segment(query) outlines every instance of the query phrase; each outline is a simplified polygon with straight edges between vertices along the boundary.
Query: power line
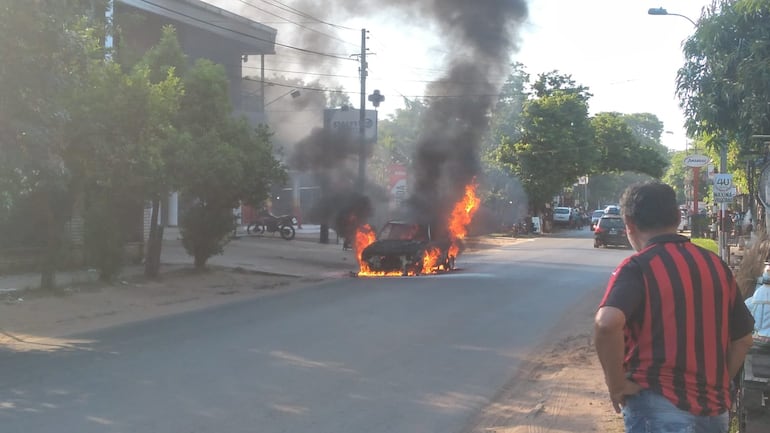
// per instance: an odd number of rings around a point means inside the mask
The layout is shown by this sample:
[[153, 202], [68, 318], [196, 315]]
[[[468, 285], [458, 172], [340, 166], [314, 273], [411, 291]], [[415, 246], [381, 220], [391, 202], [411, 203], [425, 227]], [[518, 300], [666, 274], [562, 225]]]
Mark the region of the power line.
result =
[[224, 30], [252, 39], [274, 45], [296, 50], [301, 52], [340, 59], [343, 60], [350, 60], [349, 58], [331, 54], [319, 52], [307, 49], [292, 46], [264, 39], [229, 28], [218, 25], [212, 22], [208, 22], [181, 12], [171, 9], [147, 0], [141, 0], [142, 2], [158, 8], [189, 19]]
[[[324, 76], [328, 77], [347, 78], [359, 78], [356, 76], [349, 76], [336, 74], [322, 73], [318, 73], [302, 71], [282, 70], [280, 69], [264, 68], [265, 71], [286, 73], [303, 75]], [[243, 68], [249, 69], [262, 70], [262, 67], [251, 66], [247, 66], [243, 65]]]
[[[264, 83], [267, 85], [271, 85], [280, 87], [293, 88], [303, 90], [316, 91], [334, 93], [358, 94], [361, 92], [354, 92], [337, 89], [333, 89], [317, 87], [306, 86], [302, 86], [287, 84], [275, 82], [265, 80]], [[252, 81], [260, 81], [258, 80], [249, 80]]]
[[304, 18], [310, 19], [318, 23], [341, 29], [355, 31], [359, 30], [348, 27], [324, 21], [320, 19], [309, 14], [292, 7], [278, 0], [266, 1], [268, 0], [259, 0], [264, 3], [285, 11], [294, 13]]
[[330, 35], [319, 30], [314, 29], [276, 14], [264, 9], [259, 7], [248, 1], [244, 0], [238, 0], [242, 3], [262, 12], [277, 18], [282, 19], [289, 23], [296, 25], [300, 27], [322, 35], [334, 40], [347, 44], [355, 46], [355, 44], [349, 42], [332, 35]]

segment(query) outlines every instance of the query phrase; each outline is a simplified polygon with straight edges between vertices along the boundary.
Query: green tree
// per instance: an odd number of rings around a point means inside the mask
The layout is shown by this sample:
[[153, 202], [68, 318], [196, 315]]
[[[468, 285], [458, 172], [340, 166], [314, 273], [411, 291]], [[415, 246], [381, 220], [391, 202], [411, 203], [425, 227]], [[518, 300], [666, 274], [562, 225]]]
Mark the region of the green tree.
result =
[[[145, 200], [150, 199], [156, 204], [164, 193], [168, 193], [171, 180], [167, 174], [166, 160], [173, 158], [171, 150], [179, 135], [173, 125], [182, 92], [180, 79], [175, 75], [176, 67], [184, 67], [184, 57], [177, 43], [173, 28], [166, 28], [159, 44], [148, 52], [142, 62], [130, 67], [101, 59], [92, 61], [89, 70], [88, 87], [74, 92], [70, 97], [76, 102], [70, 116], [73, 121], [67, 139], [73, 144], [68, 154], [69, 166], [77, 167], [82, 176], [80, 191], [85, 194], [83, 210], [86, 220], [86, 248], [90, 262], [102, 271], [101, 278], [110, 280], [123, 265], [122, 254], [125, 242], [131, 236], [138, 240], [142, 238], [141, 215], [137, 210], [143, 209]], [[153, 223], [145, 266], [157, 274], [160, 252], [160, 237], [157, 233], [157, 225]], [[157, 222], [157, 212], [153, 221]]]
[[416, 145], [421, 128], [422, 117], [427, 108], [426, 103], [422, 100], [404, 98], [404, 108], [399, 108], [385, 119], [379, 121], [378, 128], [378, 139], [368, 163], [370, 177], [372, 181], [381, 185], [386, 185], [388, 181], [388, 171], [391, 164], [398, 164], [410, 167], [416, 149]]
[[655, 145], [659, 143], [659, 134], [656, 141], [653, 137], [649, 137], [642, 131], [633, 129], [627, 117], [619, 113], [599, 113], [590, 120], [594, 131], [596, 150], [600, 156], [593, 172], [605, 174], [610, 173], [621, 173], [627, 171], [642, 173], [655, 178], [661, 178], [668, 163], [667, 159]]
[[273, 155], [268, 130], [264, 128], [252, 129], [245, 120], [232, 118], [227, 79], [223, 67], [206, 60], [198, 60], [184, 78], [185, 93], [181, 105], [179, 125], [188, 134], [185, 147], [173, 162], [173, 173], [179, 184], [181, 192], [192, 203], [182, 216], [181, 227], [184, 248], [194, 257], [195, 268], [202, 269], [210, 257], [221, 253], [234, 227], [232, 211], [241, 201], [258, 203], [266, 199], [273, 184], [282, 184], [286, 179], [286, 172]]
[[683, 51], [687, 60], [677, 75], [677, 93], [687, 116], [686, 126], [691, 136], [709, 135], [714, 138], [707, 144], [718, 147], [734, 140], [738, 142], [742, 150], [754, 150], [760, 143], [751, 142], [750, 137], [755, 134], [767, 134], [770, 129], [770, 107], [767, 103], [770, 98], [770, 71], [767, 67], [767, 60], [770, 56], [770, 3], [750, 0], [716, 0], [703, 13], [692, 36], [686, 41]]
[[41, 260], [41, 287], [49, 289], [55, 288], [55, 278], [65, 225], [71, 215], [75, 193], [81, 175], [71, 163], [70, 149], [74, 144], [67, 139], [69, 130], [75, 128], [71, 114], [77, 108], [72, 97], [74, 91], [88, 89], [89, 68], [92, 60], [103, 58], [104, 52], [99, 43], [99, 31], [85, 16], [91, 2], [71, 0], [42, 0], [34, 2], [5, 2], [0, 9], [0, 58], [4, 59], [0, 73], [0, 176], [8, 189], [5, 194], [6, 200], [31, 204], [29, 210], [40, 216], [45, 248]]
[[533, 86], [535, 97], [525, 103], [522, 115], [521, 134], [519, 141], [507, 141], [500, 146], [498, 161], [512, 173], [518, 177], [527, 193], [530, 204], [530, 209], [539, 210], [565, 187], [571, 185], [581, 176], [590, 172], [598, 157], [597, 153], [592, 145], [594, 141], [594, 134], [588, 115], [588, 101], [590, 95], [585, 87], [578, 85], [567, 75], [560, 75], [555, 72], [541, 74]]
[[178, 184], [169, 167], [170, 161], [176, 160], [186, 138], [181, 133], [178, 123], [179, 105], [184, 92], [183, 85], [178, 77], [183, 76], [187, 68], [187, 58], [180, 47], [174, 26], [164, 26], [159, 43], [143, 55], [135, 69], [147, 71], [149, 80], [154, 90], [151, 94], [151, 102], [153, 110], [149, 110], [153, 115], [145, 139], [149, 148], [147, 153], [142, 155], [147, 163], [144, 179], [143, 194], [151, 203], [150, 229], [147, 241], [147, 255], [145, 259], [145, 276], [156, 277], [159, 273], [163, 234], [162, 227], [158, 222], [164, 199]]
[[529, 85], [530, 76], [525, 70], [523, 65], [515, 62], [511, 67], [511, 71], [500, 91], [500, 95], [491, 115], [489, 133], [485, 139], [482, 151], [482, 157], [490, 163], [494, 163], [494, 155], [501, 143], [511, 140], [517, 141], [521, 134], [521, 114], [529, 96], [527, 89]]
[[521, 115], [524, 106], [529, 96], [528, 90], [530, 77], [521, 63], [514, 63], [511, 67], [511, 71], [502, 88], [496, 104], [491, 114], [488, 132], [484, 137], [481, 150], [481, 160], [483, 165], [484, 175], [481, 181], [481, 197], [485, 206], [491, 210], [502, 224], [507, 225], [518, 223], [529, 211], [529, 204], [522, 186], [516, 177], [511, 175], [505, 166], [499, 162], [497, 158], [501, 144], [510, 141], [517, 141], [521, 135]]

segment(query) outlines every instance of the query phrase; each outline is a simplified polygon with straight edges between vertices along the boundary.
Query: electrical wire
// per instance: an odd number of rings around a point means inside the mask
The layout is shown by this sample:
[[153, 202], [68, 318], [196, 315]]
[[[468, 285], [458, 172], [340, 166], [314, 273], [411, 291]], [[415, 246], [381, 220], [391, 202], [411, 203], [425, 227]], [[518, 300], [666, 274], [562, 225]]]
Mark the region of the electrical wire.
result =
[[356, 44], [349, 42], [332, 35], [330, 35], [319, 30], [311, 28], [300, 23], [281, 16], [259, 7], [248, 1], [244, 0], [238, 0], [242, 3], [250, 7], [260, 11], [271, 16], [284, 20], [289, 23], [296, 25], [300, 27], [319, 34], [329, 38], [343, 43], [348, 45], [357, 46]]
[[285, 11], [294, 13], [304, 18], [310, 19], [321, 24], [327, 25], [336, 28], [347, 30], [356, 31], [360, 30], [336, 24], [324, 21], [307, 13], [303, 12], [284, 3], [278, 0], [266, 1], [268, 0], [259, 0], [264, 3]]
[[142, 2], [155, 7], [192, 20], [228, 31], [248, 38], [282, 47], [291, 49], [310, 54], [320, 55], [321, 56], [335, 58], [342, 60], [352, 60], [348, 57], [344, 57], [332, 54], [319, 52], [317, 51], [301, 48], [264, 39], [258, 37], [209, 22], [203, 20], [175, 10], [168, 8], [148, 0], [141, 0]]
[[[277, 69], [268, 68], [264, 68], [265, 71], [286, 73], [289, 74], [310, 75], [315, 76], [322, 76], [329, 77], [357, 79], [359, 76], [349, 76], [336, 74], [322, 73], [318, 73], [303, 71], [297, 71]], [[262, 70], [262, 67], [255, 67], [243, 65], [243, 68], [249, 69]]]
[[[267, 85], [290, 88], [294, 88], [302, 90], [317, 91], [335, 93], [355, 94], [360, 95], [361, 91], [351, 91], [318, 87], [293, 85], [275, 82], [273, 81], [266, 80], [263, 82]], [[412, 98], [433, 99], [470, 98], [477, 98], [498, 97], [498, 94], [491, 94], [459, 95], [404, 95], [399, 92], [400, 96], [408, 99]], [[261, 80], [248, 79], [251, 81], [257, 81], [262, 82]]]

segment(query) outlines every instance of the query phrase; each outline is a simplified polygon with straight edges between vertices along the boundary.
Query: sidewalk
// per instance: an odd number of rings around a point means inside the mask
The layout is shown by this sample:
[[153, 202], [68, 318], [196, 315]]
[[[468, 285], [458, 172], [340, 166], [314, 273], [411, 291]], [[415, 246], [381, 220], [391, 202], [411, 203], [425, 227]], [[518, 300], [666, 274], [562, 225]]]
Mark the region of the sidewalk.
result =
[[[283, 240], [277, 233], [264, 235], [248, 234], [243, 226], [238, 228], [236, 237], [224, 246], [224, 253], [210, 258], [208, 264], [212, 266], [239, 269], [268, 274], [302, 277], [340, 275], [357, 267], [352, 251], [343, 251], [341, 238], [337, 244], [337, 235], [333, 230], [329, 230], [329, 244], [320, 244], [320, 225], [303, 225], [301, 229], [296, 229], [296, 238], [290, 241]], [[193, 260], [184, 249], [181, 243], [181, 236], [178, 227], [165, 227], [161, 261], [161, 273], [192, 266]], [[0, 296], [13, 301], [14, 292], [38, 288], [40, 284], [40, 273], [35, 273], [0, 275]], [[98, 272], [95, 268], [57, 272], [56, 276], [57, 286], [64, 288], [92, 283], [98, 281]], [[144, 270], [142, 265], [129, 265], [124, 268], [117, 280], [131, 279], [143, 275]]]

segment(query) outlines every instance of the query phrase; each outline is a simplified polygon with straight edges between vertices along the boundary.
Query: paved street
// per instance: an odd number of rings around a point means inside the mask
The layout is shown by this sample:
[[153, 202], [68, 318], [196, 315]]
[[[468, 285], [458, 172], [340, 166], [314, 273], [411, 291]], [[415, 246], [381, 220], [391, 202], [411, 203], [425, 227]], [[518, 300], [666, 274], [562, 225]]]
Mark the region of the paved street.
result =
[[612, 268], [629, 250], [594, 250], [587, 232], [577, 238], [553, 236], [524, 241], [509, 247], [465, 256], [454, 273], [424, 277], [381, 279], [339, 277], [299, 290], [78, 336], [89, 342], [79, 350], [48, 353], [0, 353], [5, 372], [0, 383], [0, 424], [5, 432], [269, 432], [461, 432], [514, 375], [524, 358], [574, 304], [588, 297], [598, 297]]

